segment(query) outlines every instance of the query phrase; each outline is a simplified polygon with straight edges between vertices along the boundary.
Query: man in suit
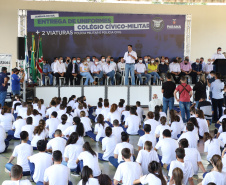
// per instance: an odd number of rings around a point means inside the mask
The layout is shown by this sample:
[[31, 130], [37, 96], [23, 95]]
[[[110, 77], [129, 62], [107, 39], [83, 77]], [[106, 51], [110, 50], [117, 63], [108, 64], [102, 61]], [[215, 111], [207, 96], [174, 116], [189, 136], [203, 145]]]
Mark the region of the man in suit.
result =
[[73, 85], [73, 81], [74, 77], [78, 78], [75, 80], [75, 85], [80, 85], [80, 81], [81, 77], [78, 71], [78, 66], [76, 62], [76, 58], [74, 57], [73, 56], [72, 61], [73, 62], [69, 63], [68, 68], [66, 74], [66, 82], [67, 86], [70, 78], [70, 84]]

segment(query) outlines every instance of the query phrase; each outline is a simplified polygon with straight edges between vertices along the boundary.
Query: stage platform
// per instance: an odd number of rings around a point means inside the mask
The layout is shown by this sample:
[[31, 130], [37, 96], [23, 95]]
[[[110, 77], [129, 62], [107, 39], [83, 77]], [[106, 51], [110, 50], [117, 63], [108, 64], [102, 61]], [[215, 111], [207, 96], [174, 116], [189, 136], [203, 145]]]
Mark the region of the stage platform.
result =
[[[40, 99], [44, 99], [44, 104], [48, 107], [50, 102], [53, 97], [68, 97], [68, 98], [72, 95], [76, 95], [76, 97], [79, 97], [83, 95], [86, 96], [87, 103], [93, 106], [96, 106], [99, 98], [108, 98], [111, 105], [113, 103], [118, 103], [120, 99], [125, 99], [125, 104], [128, 105], [135, 105], [136, 101], [140, 101], [142, 106], [148, 106], [149, 102], [152, 100], [153, 94], [157, 94], [159, 99], [163, 99], [163, 93], [162, 95], [161, 88], [163, 86], [158, 85], [156, 86], [58, 86], [60, 87], [53, 86], [39, 87], [35, 87], [35, 96], [39, 98]], [[207, 90], [207, 97], [209, 94], [209, 87]], [[193, 97], [192, 95], [191, 100], [193, 103]], [[175, 105], [178, 105], [178, 102], [175, 102]]]

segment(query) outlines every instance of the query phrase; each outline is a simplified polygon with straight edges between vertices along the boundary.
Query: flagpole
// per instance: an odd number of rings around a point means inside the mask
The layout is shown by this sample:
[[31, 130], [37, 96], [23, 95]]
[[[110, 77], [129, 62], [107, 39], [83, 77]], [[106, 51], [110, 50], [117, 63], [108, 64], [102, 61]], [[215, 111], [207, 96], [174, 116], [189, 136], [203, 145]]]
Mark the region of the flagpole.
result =
[[39, 62], [39, 44], [40, 40], [40, 36], [39, 34], [38, 41], [38, 46], [37, 53], [36, 57], [37, 55], [36, 60], [36, 79], [37, 77], [37, 69], [38, 71], [37, 66], [37, 62]]

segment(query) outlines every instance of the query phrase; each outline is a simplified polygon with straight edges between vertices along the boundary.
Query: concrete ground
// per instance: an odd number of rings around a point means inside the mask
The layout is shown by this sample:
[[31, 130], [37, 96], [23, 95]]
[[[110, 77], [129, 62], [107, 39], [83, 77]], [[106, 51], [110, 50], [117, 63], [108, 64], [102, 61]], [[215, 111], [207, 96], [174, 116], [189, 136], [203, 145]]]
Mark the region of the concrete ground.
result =
[[[11, 140], [10, 143], [9, 147], [6, 153], [0, 154], [0, 183], [1, 185], [4, 180], [8, 180], [10, 179], [9, 174], [5, 172], [5, 167], [4, 167], [7, 162], [13, 151], [14, 147], [20, 143], [20, 141]], [[104, 162], [99, 160], [99, 164], [103, 174], [105, 174], [109, 175], [111, 179], [113, 179], [116, 169], [108, 162]], [[198, 149], [201, 155], [202, 161], [203, 164], [206, 170], [208, 170], [212, 169], [212, 167], [208, 162], [206, 159], [206, 155], [204, 152], [204, 144], [202, 140], [198, 143]], [[83, 138], [85, 141], [89, 141], [93, 149], [97, 152], [102, 152], [101, 148], [101, 144], [97, 142], [95, 142], [88, 137]], [[135, 152], [136, 157], [138, 152], [137, 153], [138, 148], [137, 144], [139, 137], [140, 136], [130, 136], [130, 143], [134, 146]], [[195, 184], [197, 184], [202, 180], [202, 176], [203, 172], [199, 171], [198, 175], [194, 176], [193, 177]], [[81, 177], [77, 177], [71, 176], [71, 180], [74, 185], [77, 185]], [[210, 130], [212, 134], [215, 127], [211, 124], [210, 129]], [[164, 168], [163, 170], [163, 174], [167, 176], [167, 172]], [[147, 113], [148, 109], [145, 109], [145, 114]], [[14, 159], [13, 163], [16, 163], [16, 159]], [[38, 151], [34, 151], [35, 154]], [[25, 179], [28, 177], [22, 177]], [[34, 184], [36, 183], [31, 183]]]

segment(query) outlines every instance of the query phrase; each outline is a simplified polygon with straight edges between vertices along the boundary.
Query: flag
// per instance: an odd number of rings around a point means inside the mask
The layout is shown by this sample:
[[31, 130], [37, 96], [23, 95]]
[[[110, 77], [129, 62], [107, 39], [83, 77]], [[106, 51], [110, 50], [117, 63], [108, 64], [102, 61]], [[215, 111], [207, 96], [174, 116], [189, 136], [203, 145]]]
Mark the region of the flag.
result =
[[[27, 43], [27, 36], [25, 36], [25, 63], [26, 65], [24, 66], [29, 67], [29, 57]], [[24, 70], [25, 70], [25, 69], [24, 68]], [[26, 69], [26, 71], [27, 71], [27, 70]]]
[[35, 54], [35, 48], [36, 50], [35, 45], [35, 37], [32, 33], [32, 44], [31, 59], [31, 72], [30, 70], [33, 82], [35, 82], [36, 84], [37, 80], [37, 74], [36, 69]]
[[42, 76], [43, 70], [42, 72], [43, 66], [43, 59], [42, 44], [42, 39], [43, 38], [39, 37], [38, 50], [38, 61], [36, 63], [37, 70], [37, 74], [40, 79], [42, 78]]

